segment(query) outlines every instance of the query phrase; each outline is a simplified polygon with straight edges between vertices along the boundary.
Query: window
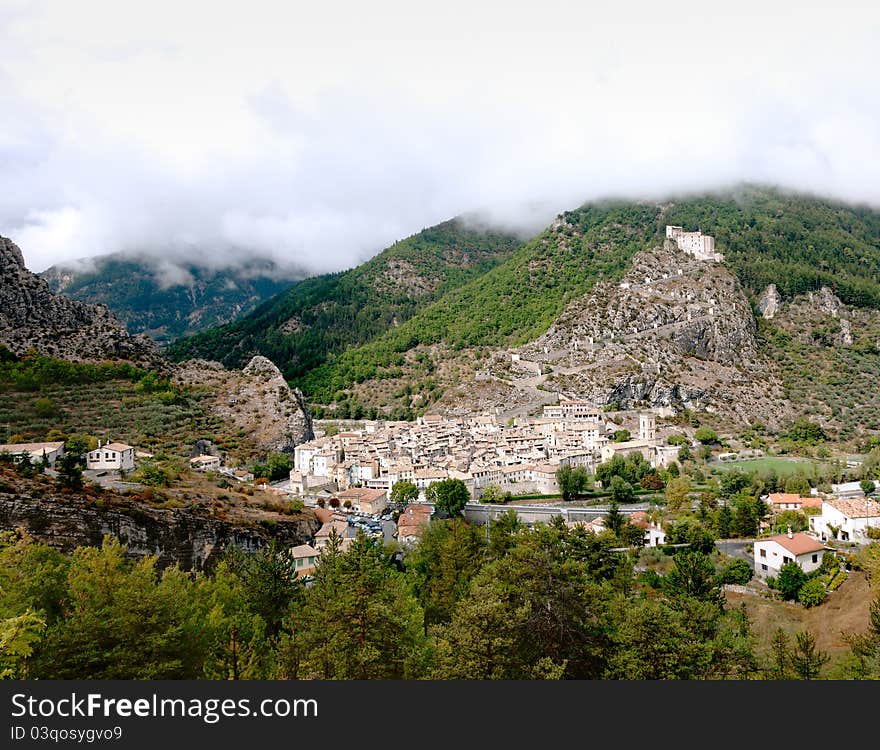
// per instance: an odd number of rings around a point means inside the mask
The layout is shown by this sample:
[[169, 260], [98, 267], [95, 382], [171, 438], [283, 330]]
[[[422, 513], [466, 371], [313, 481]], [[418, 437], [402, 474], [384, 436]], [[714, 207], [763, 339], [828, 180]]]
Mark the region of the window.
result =
[[817, 554], [813, 554], [812, 557], [812, 561], [813, 563], [817, 563], [818, 561], [818, 556]]
[[768, 570], [768, 566], [765, 564], [761, 564], [761, 569], [765, 571]]
[[791, 558], [787, 556], [783, 556], [783, 563], [787, 563], [792, 562], [792, 558]]
[[766, 550], [763, 548], [761, 548], [760, 551], [760, 557], [765, 558], [766, 558]]
[[297, 568], [301, 568], [303, 565], [303, 559], [297, 559], [296, 562], [296, 566]]

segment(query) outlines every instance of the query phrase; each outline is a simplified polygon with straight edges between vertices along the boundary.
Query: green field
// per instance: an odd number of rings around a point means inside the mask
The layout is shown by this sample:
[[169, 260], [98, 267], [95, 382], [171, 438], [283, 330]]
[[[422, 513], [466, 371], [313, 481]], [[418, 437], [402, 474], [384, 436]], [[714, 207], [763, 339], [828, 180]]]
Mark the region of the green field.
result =
[[728, 470], [734, 468], [747, 472], [754, 472], [759, 473], [773, 470], [780, 476], [788, 476], [800, 473], [809, 476], [816, 474], [823, 474], [834, 467], [827, 462], [813, 459], [778, 457], [765, 457], [761, 458], [742, 460], [711, 464], [713, 470]]

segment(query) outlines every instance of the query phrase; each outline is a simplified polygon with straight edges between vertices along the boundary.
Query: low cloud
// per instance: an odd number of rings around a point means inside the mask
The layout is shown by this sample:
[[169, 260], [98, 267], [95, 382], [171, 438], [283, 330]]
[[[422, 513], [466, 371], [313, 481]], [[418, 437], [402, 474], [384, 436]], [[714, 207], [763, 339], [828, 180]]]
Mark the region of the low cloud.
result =
[[[747, 1], [715, 17], [701, 5], [679, 2], [629, 11], [580, 8], [562, 2], [477, 8], [455, 2], [416, 22], [399, 3], [382, 1], [369, 12], [354, 3], [343, 12], [315, 9], [297, 12], [257, 0], [246, 11], [218, 11], [209, 27], [197, 10], [163, 2], [132, 19], [117, 10], [91, 14], [76, 8], [18, 5], [0, 30], [0, 104], [7, 114], [0, 127], [0, 233], [16, 241], [33, 271], [72, 259], [118, 252], [147, 254], [168, 284], [186, 278], [185, 266], [239, 267], [260, 258], [296, 273], [319, 273], [353, 267], [396, 240], [454, 216], [527, 234], [537, 232], [558, 212], [606, 195], [653, 198], [744, 181], [767, 182], [875, 206], [880, 204], [880, 100], [873, 96], [880, 14], [876, 8], [845, 2], [830, 15], [824, 7], [794, 2], [784, 13]], [[102, 18], [94, 28], [82, 19]]]

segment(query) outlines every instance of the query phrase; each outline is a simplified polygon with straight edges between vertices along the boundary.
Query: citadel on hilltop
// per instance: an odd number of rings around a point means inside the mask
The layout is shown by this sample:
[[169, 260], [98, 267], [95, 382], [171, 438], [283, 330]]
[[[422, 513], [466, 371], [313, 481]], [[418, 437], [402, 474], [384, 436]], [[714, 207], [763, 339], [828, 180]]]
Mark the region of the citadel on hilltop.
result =
[[666, 237], [675, 241], [679, 249], [700, 260], [723, 262], [723, 254], [715, 252], [715, 238], [699, 231], [693, 232], [685, 232], [681, 226], [666, 225]]

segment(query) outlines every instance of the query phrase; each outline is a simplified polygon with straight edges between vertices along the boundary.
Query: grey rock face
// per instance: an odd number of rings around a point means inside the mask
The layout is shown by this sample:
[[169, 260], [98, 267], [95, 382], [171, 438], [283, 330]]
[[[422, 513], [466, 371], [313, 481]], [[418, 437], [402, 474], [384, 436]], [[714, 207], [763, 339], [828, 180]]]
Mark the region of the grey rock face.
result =
[[209, 513], [179, 508], [166, 510], [140, 506], [98, 507], [91, 503], [68, 496], [57, 498], [43, 494], [38, 498], [25, 491], [13, 492], [0, 491], [0, 529], [25, 529], [39, 541], [63, 552], [70, 553], [78, 546], [99, 546], [104, 535], [109, 534], [118, 538], [127, 548], [127, 553], [134, 558], [155, 554], [159, 570], [176, 564], [185, 570], [198, 570], [211, 565], [228, 546], [236, 546], [247, 551], [253, 551], [268, 544], [272, 537], [289, 546], [305, 543], [314, 535], [321, 523], [311, 514], [298, 518], [280, 519], [271, 530], [257, 523], [237, 523], [212, 517]]
[[153, 342], [145, 335], [131, 336], [104, 305], [87, 305], [50, 292], [47, 282], [26, 269], [20, 249], [7, 238], [0, 238], [0, 343], [16, 354], [21, 355], [32, 349], [41, 354], [73, 361], [125, 360], [146, 366], [162, 368], [166, 362]]
[[291, 388], [278, 368], [264, 356], [254, 356], [242, 371], [228, 370], [218, 363], [201, 360], [189, 360], [178, 365], [175, 371], [174, 380], [183, 384], [208, 386], [214, 395], [210, 407], [219, 416], [248, 433], [262, 451], [292, 453], [295, 446], [314, 438], [312, 420], [302, 393], [297, 388]]
[[775, 284], [770, 284], [761, 295], [758, 301], [757, 306], [758, 312], [766, 319], [772, 319], [779, 309], [782, 303], [782, 299]]

